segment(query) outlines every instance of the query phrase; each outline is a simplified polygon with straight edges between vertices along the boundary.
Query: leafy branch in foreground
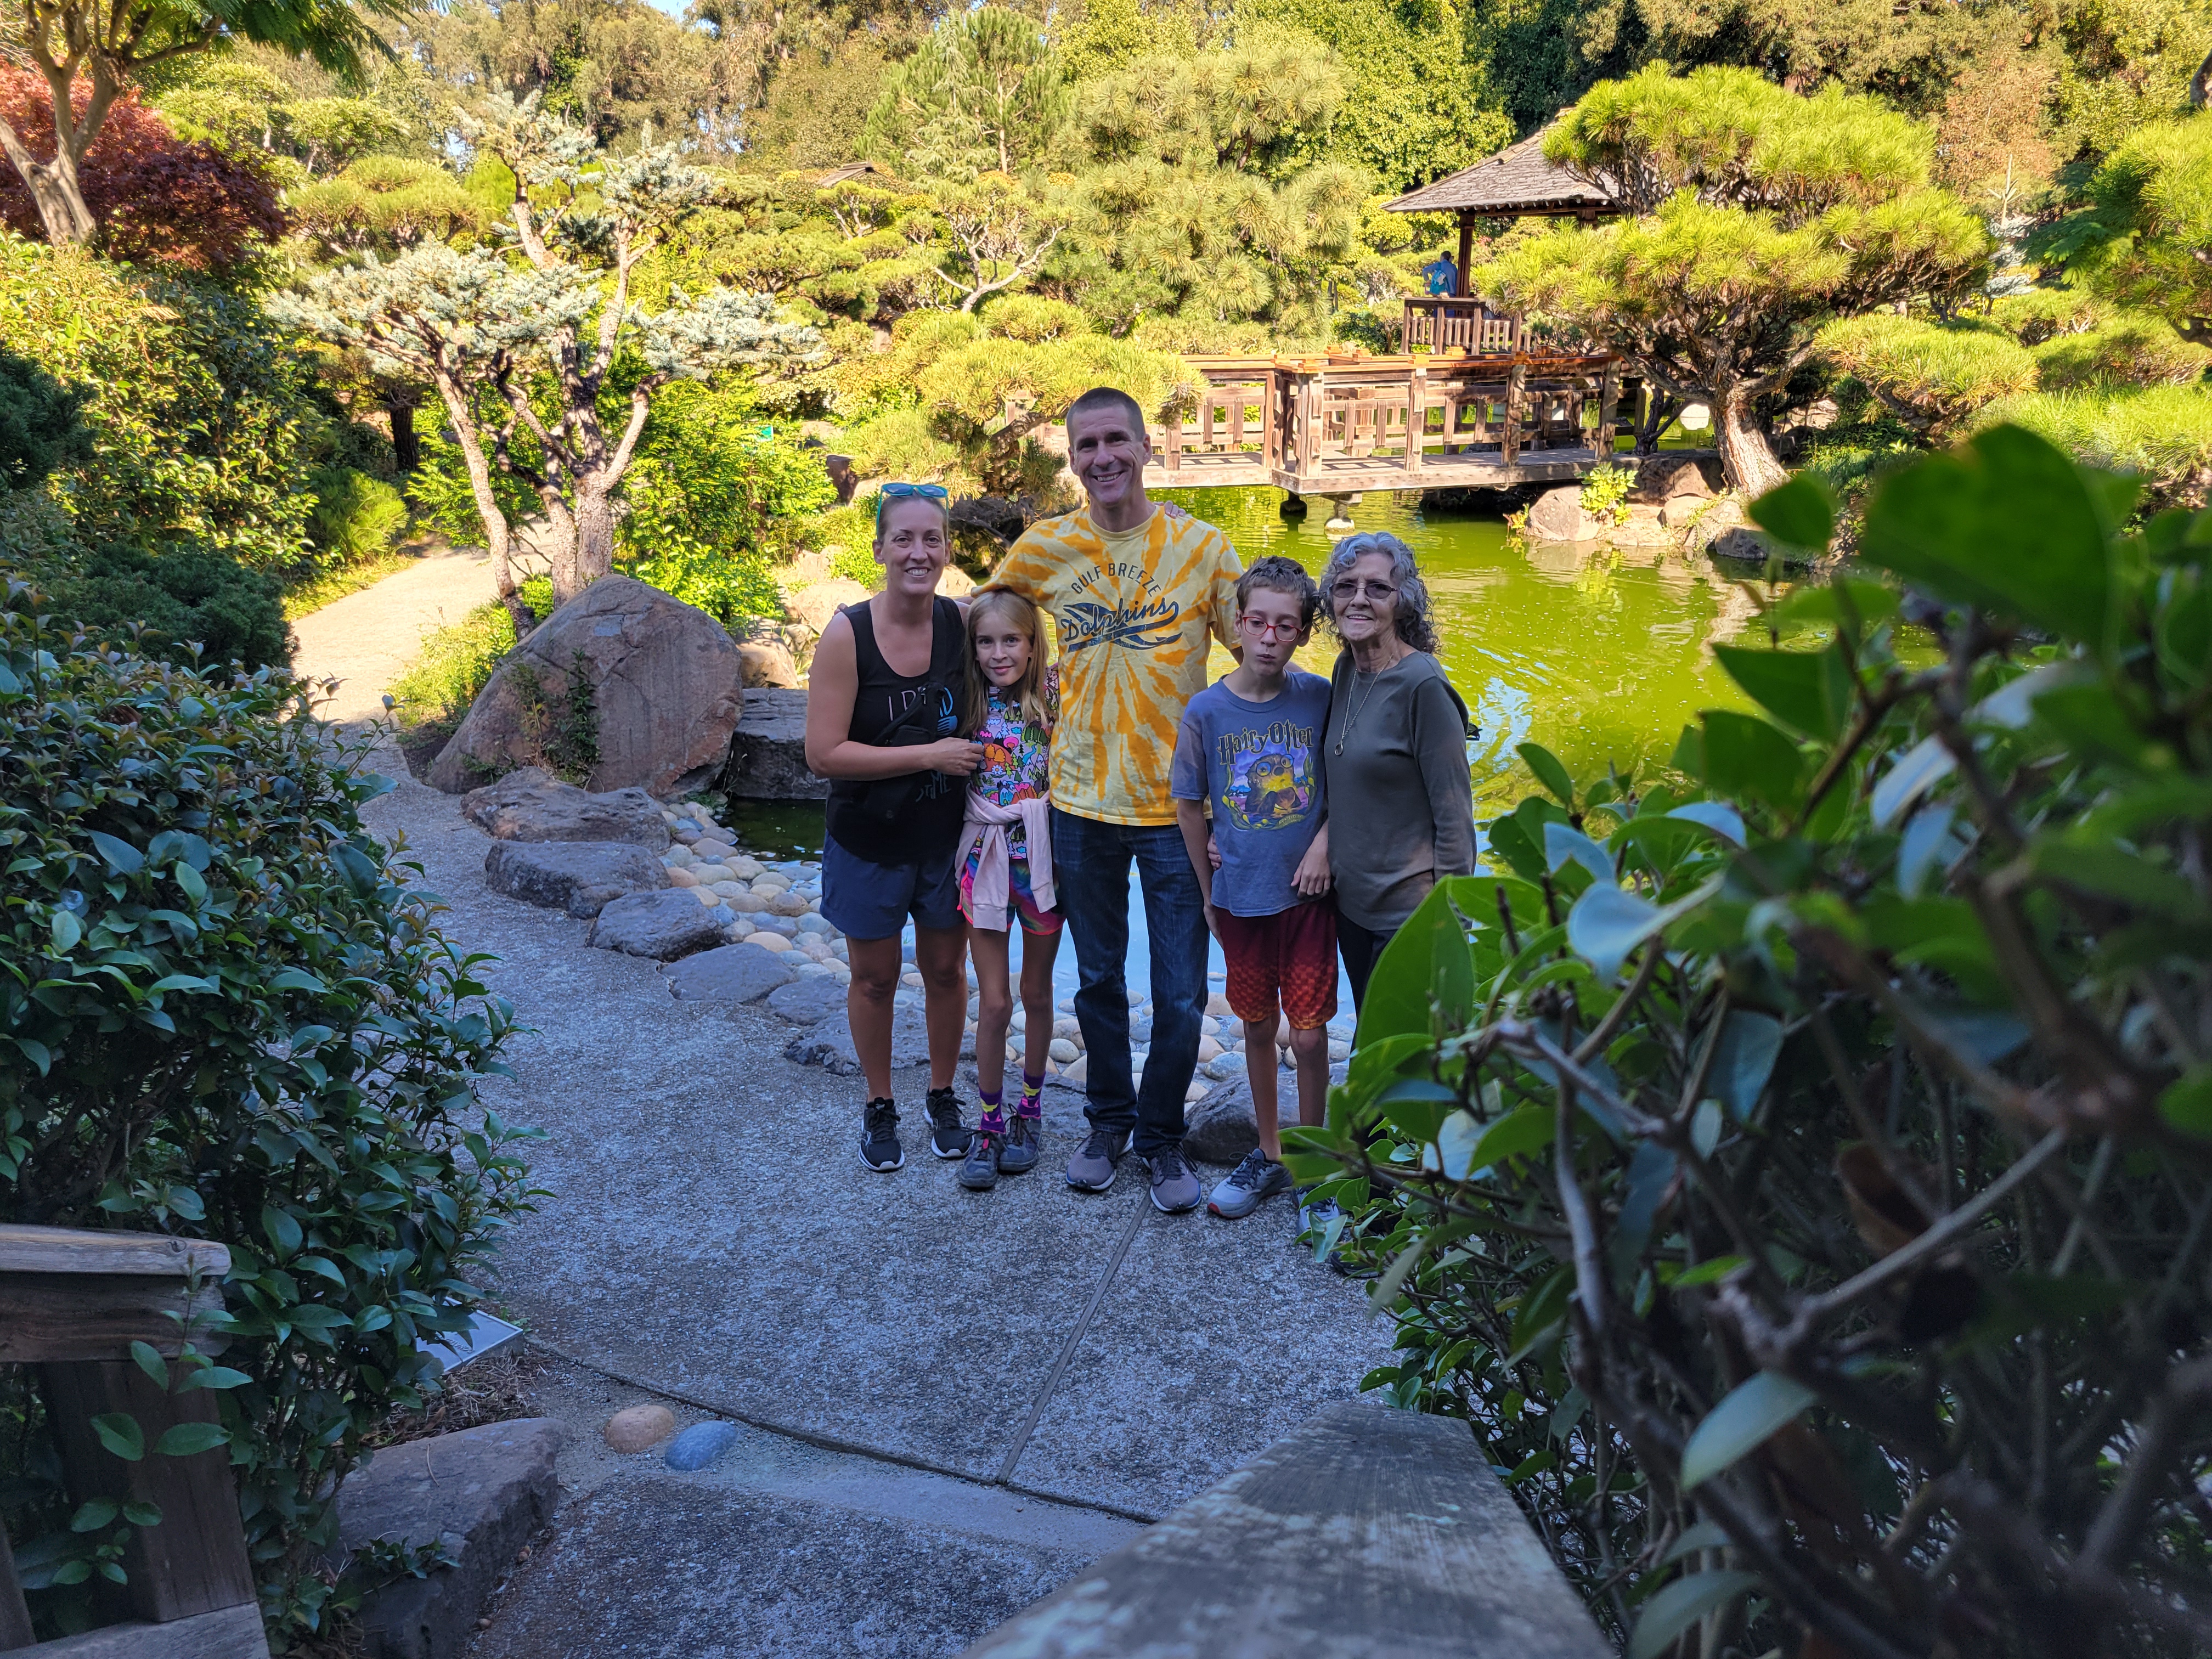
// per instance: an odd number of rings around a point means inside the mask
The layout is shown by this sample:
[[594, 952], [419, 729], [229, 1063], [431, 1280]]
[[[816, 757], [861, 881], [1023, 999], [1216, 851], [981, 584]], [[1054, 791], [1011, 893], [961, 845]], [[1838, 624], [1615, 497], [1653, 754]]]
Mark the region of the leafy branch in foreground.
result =
[[[1635, 1657], [1763, 1652], [1787, 1642], [1802, 1656], [2182, 1654], [2212, 1647], [2212, 1542], [2201, 1482], [2211, 1468], [2212, 891], [2204, 839], [2212, 815], [2212, 520], [2170, 512], [2125, 532], [2132, 483], [2079, 468], [2031, 434], [2002, 426], [1887, 478], [1870, 498], [1862, 555], [1931, 599], [1940, 652], [1899, 648], [1895, 591], [1858, 574], [1792, 593], [1769, 614], [1771, 648], [1717, 648], [1759, 713], [1707, 712], [1662, 775], [1579, 782], [1541, 748], [1522, 750], [1543, 790], [1486, 828], [1494, 872], [1441, 884], [1378, 963], [1347, 1080], [1293, 1161], [1302, 1180], [1331, 1176], [1356, 1218], [1332, 1245], [1370, 1273], [1404, 1358], [1367, 1379], [1401, 1404], [1468, 1418], [1563, 1566]], [[1817, 548], [1832, 531], [1826, 501], [1805, 480], [1765, 496], [1755, 514], [1780, 539]]]

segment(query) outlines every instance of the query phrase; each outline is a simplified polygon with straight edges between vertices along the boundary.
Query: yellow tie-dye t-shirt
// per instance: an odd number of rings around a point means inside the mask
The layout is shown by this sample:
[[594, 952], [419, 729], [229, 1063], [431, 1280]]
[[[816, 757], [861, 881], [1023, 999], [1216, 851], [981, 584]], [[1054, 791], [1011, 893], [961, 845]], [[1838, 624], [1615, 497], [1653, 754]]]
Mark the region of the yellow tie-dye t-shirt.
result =
[[988, 584], [1022, 593], [1048, 612], [1057, 623], [1061, 714], [1051, 742], [1051, 799], [1055, 807], [1081, 817], [1124, 825], [1164, 825], [1176, 822], [1169, 774], [1185, 704], [1206, 684], [1210, 636], [1233, 641], [1235, 586], [1243, 568], [1229, 540], [1215, 527], [1156, 508], [1147, 526], [1109, 536], [1083, 511], [1039, 522], [1023, 535]]

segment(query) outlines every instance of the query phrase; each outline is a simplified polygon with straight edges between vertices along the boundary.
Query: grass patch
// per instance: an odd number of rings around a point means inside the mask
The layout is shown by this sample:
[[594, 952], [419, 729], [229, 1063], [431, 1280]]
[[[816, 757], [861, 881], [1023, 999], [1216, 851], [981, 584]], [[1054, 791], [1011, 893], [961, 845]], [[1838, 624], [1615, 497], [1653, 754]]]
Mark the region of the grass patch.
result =
[[332, 568], [319, 570], [284, 592], [282, 603], [285, 621], [292, 623], [416, 563], [419, 555], [392, 550]]
[[[411, 769], [419, 773], [447, 743], [516, 640], [514, 620], [503, 605], [495, 600], [470, 611], [457, 623], [424, 635], [420, 654], [395, 680], [391, 688], [401, 747]], [[554, 609], [550, 578], [538, 575], [520, 584], [520, 593], [541, 622]]]

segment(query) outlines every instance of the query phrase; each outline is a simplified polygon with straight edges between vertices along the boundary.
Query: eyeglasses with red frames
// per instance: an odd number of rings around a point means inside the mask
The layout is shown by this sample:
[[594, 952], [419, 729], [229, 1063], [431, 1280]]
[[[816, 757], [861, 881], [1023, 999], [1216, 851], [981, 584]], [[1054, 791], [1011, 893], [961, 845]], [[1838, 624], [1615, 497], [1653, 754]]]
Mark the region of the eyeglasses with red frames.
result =
[[1302, 629], [1298, 625], [1258, 621], [1249, 613], [1242, 613], [1238, 618], [1240, 626], [1265, 640], [1295, 639]]

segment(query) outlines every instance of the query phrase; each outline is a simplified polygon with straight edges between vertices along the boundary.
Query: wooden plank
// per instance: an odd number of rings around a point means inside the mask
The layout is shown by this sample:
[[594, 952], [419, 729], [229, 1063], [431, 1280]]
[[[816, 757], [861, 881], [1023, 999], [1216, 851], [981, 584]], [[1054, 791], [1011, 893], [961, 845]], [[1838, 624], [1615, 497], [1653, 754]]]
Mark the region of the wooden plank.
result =
[[0, 1275], [0, 1364], [127, 1359], [131, 1341], [145, 1341], [166, 1356], [179, 1353], [187, 1334], [179, 1315], [201, 1326], [191, 1334], [203, 1352], [218, 1352], [225, 1344], [220, 1336], [204, 1328], [204, 1319], [223, 1309], [219, 1283], [203, 1282], [197, 1297], [189, 1300], [183, 1280], [137, 1276], [93, 1277], [78, 1273], [20, 1273]]
[[1507, 384], [1504, 416], [1501, 446], [1502, 460], [1510, 467], [1517, 462], [1520, 449], [1522, 407], [1525, 385], [1525, 367], [1516, 362], [1512, 368]]
[[4, 1528], [0, 1528], [0, 1652], [27, 1647], [33, 1643], [33, 1631], [28, 1612], [13, 1559], [11, 1547]]
[[182, 1278], [193, 1272], [218, 1280], [228, 1273], [229, 1253], [221, 1243], [153, 1234], [0, 1224], [0, 1274], [18, 1273], [123, 1274]]
[[1422, 368], [1416, 366], [1409, 369], [1407, 379], [1405, 452], [1407, 469], [1409, 473], [1419, 473], [1423, 464], [1427, 406], [1426, 374]]
[[[163, 1434], [175, 1425], [217, 1421], [217, 1395], [209, 1389], [167, 1394], [133, 1363], [90, 1362], [44, 1366], [46, 1395], [60, 1445], [71, 1498], [78, 1504], [99, 1498], [155, 1503], [164, 1518], [156, 1527], [134, 1528], [122, 1563], [129, 1580], [116, 1594], [131, 1616], [161, 1624], [254, 1601], [255, 1594], [227, 1449], [220, 1447], [187, 1457], [163, 1455], [154, 1449]], [[115, 1411], [131, 1413], [143, 1431], [148, 1454], [137, 1462], [127, 1462], [105, 1449], [92, 1426], [94, 1418]]]
[[167, 1623], [135, 1622], [103, 1627], [14, 1651], [9, 1659], [270, 1659], [258, 1607], [248, 1603]]

